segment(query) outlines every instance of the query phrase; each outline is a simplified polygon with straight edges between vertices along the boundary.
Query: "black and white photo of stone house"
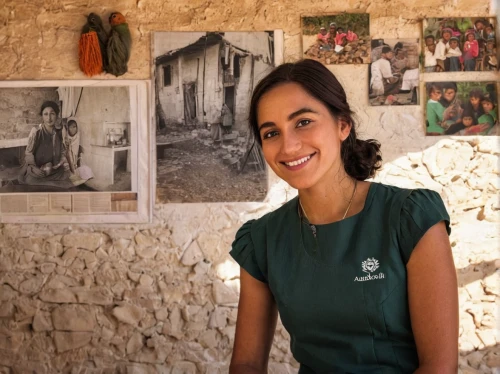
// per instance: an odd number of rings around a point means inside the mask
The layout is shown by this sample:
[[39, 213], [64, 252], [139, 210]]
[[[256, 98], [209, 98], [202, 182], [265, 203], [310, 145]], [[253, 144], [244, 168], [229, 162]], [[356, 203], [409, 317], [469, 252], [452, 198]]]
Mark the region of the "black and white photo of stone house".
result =
[[[123, 86], [99, 87], [85, 86], [27, 87], [0, 87], [0, 193], [107, 191], [132, 191], [133, 185], [131, 175], [130, 96], [129, 87]], [[43, 112], [51, 112], [53, 117], [49, 122]], [[45, 109], [46, 103], [51, 103]]]
[[260, 149], [248, 128], [248, 114], [249, 102], [253, 88], [274, 66], [274, 32], [155, 32], [153, 38], [155, 89], [157, 170], [157, 203], [181, 202], [263, 201], [267, 192], [267, 175], [265, 163]]

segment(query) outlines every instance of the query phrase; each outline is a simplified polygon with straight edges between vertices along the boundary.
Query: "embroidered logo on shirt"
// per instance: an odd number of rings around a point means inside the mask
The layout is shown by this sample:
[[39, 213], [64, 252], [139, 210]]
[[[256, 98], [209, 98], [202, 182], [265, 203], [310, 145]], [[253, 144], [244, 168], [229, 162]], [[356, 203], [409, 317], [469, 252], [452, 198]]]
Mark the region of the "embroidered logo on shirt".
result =
[[385, 275], [382, 271], [378, 274], [373, 275], [370, 273], [372, 273], [379, 268], [379, 263], [377, 259], [373, 258], [367, 258], [367, 260], [363, 261], [361, 264], [362, 270], [366, 273], [368, 273], [368, 275], [361, 277], [355, 277], [354, 281], [361, 281], [359, 282], [365, 281], [376, 280], [385, 278]]

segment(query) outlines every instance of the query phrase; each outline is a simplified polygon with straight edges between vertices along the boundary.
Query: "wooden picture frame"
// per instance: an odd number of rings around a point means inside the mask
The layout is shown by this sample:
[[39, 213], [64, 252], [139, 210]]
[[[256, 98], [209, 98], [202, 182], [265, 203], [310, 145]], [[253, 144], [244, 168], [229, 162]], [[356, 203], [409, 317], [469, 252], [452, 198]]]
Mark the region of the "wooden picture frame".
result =
[[146, 223], [151, 221], [152, 213], [150, 105], [150, 82], [138, 80], [67, 80], [61, 81], [0, 81], [0, 223]]

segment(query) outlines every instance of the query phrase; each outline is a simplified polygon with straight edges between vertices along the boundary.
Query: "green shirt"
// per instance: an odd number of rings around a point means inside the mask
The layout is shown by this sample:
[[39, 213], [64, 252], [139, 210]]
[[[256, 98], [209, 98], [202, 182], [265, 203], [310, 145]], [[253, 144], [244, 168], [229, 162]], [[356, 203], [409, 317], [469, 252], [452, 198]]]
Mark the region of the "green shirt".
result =
[[439, 125], [443, 120], [443, 114], [445, 109], [442, 104], [433, 100], [428, 100], [426, 108], [426, 112], [427, 120], [429, 125], [427, 128], [427, 133], [432, 133], [430, 132], [442, 134], [444, 133], [444, 129]]
[[277, 304], [282, 321], [291, 338], [291, 350], [296, 360], [301, 364], [299, 373], [412, 373], [419, 365], [415, 343], [411, 327], [408, 302], [406, 264], [416, 244], [429, 228], [444, 219], [449, 233], [449, 217], [440, 197], [436, 192], [422, 189], [408, 190], [372, 182], [362, 212], [341, 221], [317, 226], [317, 243], [308, 224], [299, 217], [297, 198], [259, 219], [246, 222], [237, 233], [231, 254], [240, 265], [255, 278], [268, 284]]

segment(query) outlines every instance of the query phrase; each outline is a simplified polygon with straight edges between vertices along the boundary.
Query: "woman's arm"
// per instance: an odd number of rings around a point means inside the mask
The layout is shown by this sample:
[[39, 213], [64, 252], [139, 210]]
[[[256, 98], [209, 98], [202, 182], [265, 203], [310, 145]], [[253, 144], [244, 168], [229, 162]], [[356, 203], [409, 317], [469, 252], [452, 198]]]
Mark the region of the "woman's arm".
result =
[[269, 289], [268, 285], [253, 278], [248, 272], [241, 268], [240, 273], [240, 280], [241, 286], [237, 320], [234, 347], [229, 372], [231, 374], [260, 374], [267, 373], [267, 368], [269, 353], [271, 348], [277, 321], [277, 308], [272, 294]]
[[408, 292], [411, 321], [417, 348], [420, 366], [414, 374], [432, 374], [436, 373], [445, 374], [456, 374], [458, 369], [458, 294], [456, 273], [449, 241], [444, 222], [440, 222], [429, 229], [420, 240], [414, 250], [407, 265], [408, 277]]

